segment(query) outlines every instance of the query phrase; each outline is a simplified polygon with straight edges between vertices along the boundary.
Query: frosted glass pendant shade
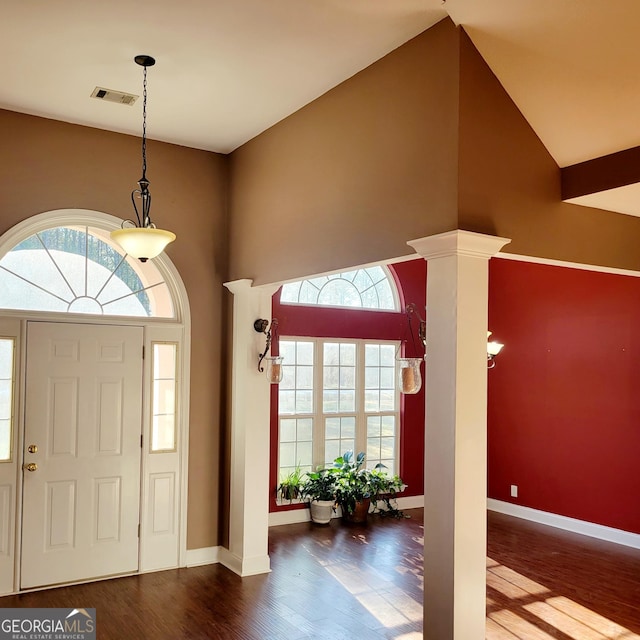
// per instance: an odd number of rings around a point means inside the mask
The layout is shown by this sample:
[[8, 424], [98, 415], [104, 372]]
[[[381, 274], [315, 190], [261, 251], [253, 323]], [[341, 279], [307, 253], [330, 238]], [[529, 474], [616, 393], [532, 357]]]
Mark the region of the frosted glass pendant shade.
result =
[[138, 227], [129, 227], [112, 231], [110, 235], [111, 239], [119, 245], [128, 255], [139, 259], [143, 262], [150, 258], [157, 257], [164, 249], [168, 244], [176, 239], [176, 235], [170, 231], [149, 227], [144, 228]]
[[420, 370], [420, 365], [423, 359], [421, 358], [398, 358], [398, 383], [401, 394], [415, 394], [420, 391], [422, 384], [422, 380]]

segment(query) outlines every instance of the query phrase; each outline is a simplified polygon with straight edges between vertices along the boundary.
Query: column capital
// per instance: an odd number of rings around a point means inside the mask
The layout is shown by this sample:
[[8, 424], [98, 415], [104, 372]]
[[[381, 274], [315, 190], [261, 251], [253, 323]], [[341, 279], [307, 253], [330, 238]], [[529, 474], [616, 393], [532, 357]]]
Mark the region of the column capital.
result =
[[417, 253], [427, 260], [435, 258], [458, 255], [482, 258], [488, 259], [497, 254], [503, 246], [509, 243], [511, 239], [467, 231], [460, 229], [413, 240], [407, 242]]
[[260, 285], [255, 287], [254, 288], [252, 279], [240, 279], [224, 283], [223, 284], [229, 291], [235, 295], [251, 293], [252, 292], [256, 292], [263, 295], [272, 296], [280, 287], [281, 283]]
[[253, 283], [253, 279], [241, 279], [232, 281], [223, 283], [223, 284], [229, 291], [235, 295], [240, 293], [249, 291], [251, 288]]

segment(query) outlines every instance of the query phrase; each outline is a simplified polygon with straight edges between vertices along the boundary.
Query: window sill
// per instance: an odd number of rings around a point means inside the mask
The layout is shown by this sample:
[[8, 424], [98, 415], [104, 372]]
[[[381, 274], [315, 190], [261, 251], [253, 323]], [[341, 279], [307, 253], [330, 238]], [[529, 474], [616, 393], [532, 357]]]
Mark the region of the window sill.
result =
[[286, 500], [278, 497], [276, 500], [276, 505], [280, 507], [281, 506], [288, 506], [302, 504], [306, 504], [307, 502], [306, 500], [299, 498], [298, 498], [291, 500]]

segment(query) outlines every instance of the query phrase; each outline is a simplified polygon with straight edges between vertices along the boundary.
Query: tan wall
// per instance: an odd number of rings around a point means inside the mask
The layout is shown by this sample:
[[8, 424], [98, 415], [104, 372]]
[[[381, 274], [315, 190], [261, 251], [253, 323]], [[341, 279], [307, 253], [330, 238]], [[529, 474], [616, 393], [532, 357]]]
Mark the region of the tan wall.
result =
[[267, 283], [412, 253], [405, 241], [457, 227], [457, 103], [458, 31], [447, 18], [232, 153], [230, 203], [230, 279], [251, 278], [257, 283]]
[[[152, 217], [157, 224], [176, 231], [179, 238], [166, 251], [180, 273], [188, 292], [192, 315], [191, 396], [188, 525], [188, 549], [218, 545], [221, 398], [220, 385], [223, 306], [222, 281], [226, 279], [227, 253], [225, 219], [225, 192], [227, 180], [227, 157], [168, 144], [148, 141], [148, 171], [153, 199]], [[133, 212], [129, 196], [140, 175], [140, 142], [138, 138], [0, 110], [0, 233], [34, 214], [61, 208], [85, 208], [104, 212], [120, 217], [130, 217]]]
[[460, 228], [512, 238], [512, 242], [504, 248], [506, 252], [584, 263], [632, 269], [640, 269], [640, 219], [628, 216], [561, 202], [561, 173], [555, 162], [479, 54], [466, 34], [462, 31], [460, 59], [460, 148], [459, 219]]

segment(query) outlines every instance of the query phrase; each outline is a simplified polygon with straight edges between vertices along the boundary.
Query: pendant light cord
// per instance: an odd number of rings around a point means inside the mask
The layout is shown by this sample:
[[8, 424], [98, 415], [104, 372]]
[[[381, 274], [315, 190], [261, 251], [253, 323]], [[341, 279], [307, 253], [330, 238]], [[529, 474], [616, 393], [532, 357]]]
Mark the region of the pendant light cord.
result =
[[146, 181], [146, 170], [147, 166], [146, 157], [146, 116], [147, 94], [147, 68], [145, 65], [143, 68], [143, 115], [142, 138], [142, 179]]
[[[146, 159], [146, 148], [147, 144], [146, 137], [147, 91], [147, 64], [138, 62], [143, 65], [143, 112], [142, 135], [142, 177], [138, 182], [139, 188], [132, 192], [131, 197], [138, 223], [136, 226], [143, 228], [156, 228], [150, 219], [151, 195], [148, 188], [149, 182], [146, 177], [147, 162]], [[141, 210], [139, 210], [135, 199], [141, 200]]]

